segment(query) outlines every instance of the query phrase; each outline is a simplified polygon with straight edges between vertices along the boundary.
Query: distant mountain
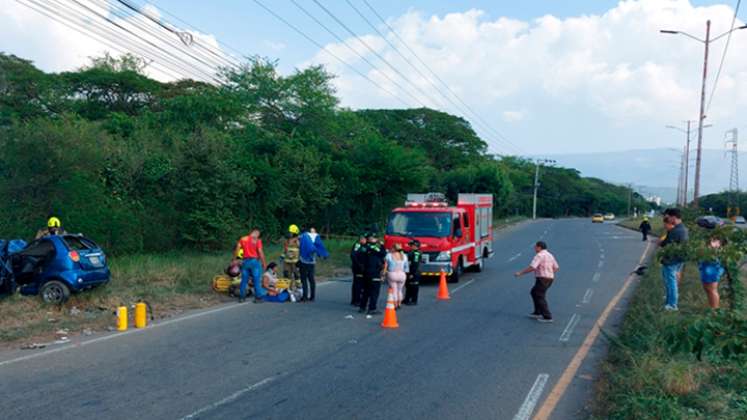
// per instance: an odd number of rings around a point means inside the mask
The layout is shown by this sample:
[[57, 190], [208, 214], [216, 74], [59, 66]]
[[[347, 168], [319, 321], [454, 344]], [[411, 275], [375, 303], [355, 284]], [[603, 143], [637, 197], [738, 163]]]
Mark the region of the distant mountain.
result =
[[[613, 183], [624, 184], [632, 183], [641, 194], [661, 196], [665, 201], [672, 202], [676, 200], [676, 195], [680, 164], [680, 153], [670, 149], [645, 149], [614, 152], [579, 154], [564, 154], [543, 156], [557, 161], [559, 166], [578, 169], [584, 176], [596, 177]], [[702, 158], [701, 195], [723, 191], [728, 188], [730, 173], [730, 158], [721, 150], [704, 149]], [[695, 169], [695, 151], [691, 154], [689, 193], [692, 194]], [[740, 153], [740, 162], [747, 162], [747, 153]], [[746, 186], [743, 175], [740, 179], [740, 185]]]

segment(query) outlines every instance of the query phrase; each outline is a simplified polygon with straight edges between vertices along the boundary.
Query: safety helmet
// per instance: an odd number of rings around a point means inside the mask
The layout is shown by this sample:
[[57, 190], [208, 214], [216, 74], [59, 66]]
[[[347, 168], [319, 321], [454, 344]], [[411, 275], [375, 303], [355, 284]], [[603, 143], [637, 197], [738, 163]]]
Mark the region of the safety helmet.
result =
[[48, 228], [60, 228], [61, 226], [61, 222], [59, 218], [55, 217], [51, 217], [50, 219], [49, 217], [47, 224]]
[[294, 224], [292, 224], [291, 226], [290, 224], [288, 231], [292, 234], [299, 234], [300, 232], [300, 230], [298, 226]]

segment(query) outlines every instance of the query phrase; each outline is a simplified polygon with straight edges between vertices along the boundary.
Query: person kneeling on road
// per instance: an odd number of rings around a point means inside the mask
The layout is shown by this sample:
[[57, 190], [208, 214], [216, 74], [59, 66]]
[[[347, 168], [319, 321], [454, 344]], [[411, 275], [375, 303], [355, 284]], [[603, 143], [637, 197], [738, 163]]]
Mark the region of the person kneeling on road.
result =
[[359, 313], [365, 313], [368, 306], [368, 315], [377, 315], [381, 313], [377, 308], [377, 303], [379, 296], [384, 264], [387, 253], [383, 246], [379, 243], [375, 233], [368, 234], [368, 242], [366, 246], [365, 272], [364, 275], [364, 289], [360, 305]]
[[251, 275], [254, 285], [255, 303], [261, 303], [265, 293], [262, 286], [262, 271], [266, 264], [260, 233], [259, 228], [253, 228], [249, 235], [243, 237], [238, 241], [234, 255], [238, 259], [242, 259], [241, 270], [241, 279], [239, 301], [242, 302], [245, 300], [247, 287], [249, 278]]
[[276, 270], [277, 266], [275, 262], [269, 263], [263, 276], [262, 285], [266, 292], [265, 297], [262, 299], [269, 302], [284, 302], [290, 299], [288, 291], [279, 287], [279, 281]]
[[535, 272], [536, 281], [534, 287], [530, 290], [534, 305], [534, 310], [529, 316], [536, 319], [540, 322], [553, 322], [552, 314], [550, 313], [546, 298], [546, 293], [554, 281], [555, 274], [559, 269], [558, 263], [554, 257], [547, 249], [546, 243], [542, 241], [538, 241], [535, 245], [534, 249], [536, 254], [528, 267], [514, 274], [518, 277], [531, 272]]

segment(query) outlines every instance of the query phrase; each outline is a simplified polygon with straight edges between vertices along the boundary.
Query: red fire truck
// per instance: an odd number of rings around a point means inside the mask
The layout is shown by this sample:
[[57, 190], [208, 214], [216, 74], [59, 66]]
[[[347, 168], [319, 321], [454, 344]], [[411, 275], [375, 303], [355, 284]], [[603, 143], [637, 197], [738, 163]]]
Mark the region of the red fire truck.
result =
[[492, 227], [493, 213], [493, 194], [459, 194], [457, 206], [450, 206], [443, 194], [430, 193], [428, 194], [408, 194], [405, 206], [393, 210], [389, 218], [385, 239], [385, 245], [389, 250], [396, 243], [400, 243], [406, 251], [410, 249], [408, 243], [415, 238], [420, 242], [423, 255], [423, 261], [420, 266], [421, 274], [425, 276], [438, 276], [442, 270], [447, 273], [450, 282], [458, 282], [463, 271], [470, 268], [478, 272], [482, 270], [485, 259], [492, 256], [493, 231]]

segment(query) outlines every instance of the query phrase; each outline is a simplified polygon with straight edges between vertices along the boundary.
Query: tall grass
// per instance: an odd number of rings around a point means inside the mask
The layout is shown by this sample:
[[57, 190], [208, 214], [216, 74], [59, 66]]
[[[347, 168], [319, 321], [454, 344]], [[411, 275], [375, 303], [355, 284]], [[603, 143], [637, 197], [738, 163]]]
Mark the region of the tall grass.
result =
[[680, 312], [663, 312], [664, 290], [658, 264], [653, 264], [651, 269], [642, 279], [633, 297], [618, 337], [611, 337], [610, 353], [603, 367], [602, 379], [598, 383], [598, 390], [593, 418], [607, 419], [747, 419], [747, 366], [738, 361], [706, 359], [699, 362], [691, 352], [672, 352], [671, 333], [682, 330], [693, 317], [709, 316], [706, 300], [694, 263], [687, 267], [680, 285]]

